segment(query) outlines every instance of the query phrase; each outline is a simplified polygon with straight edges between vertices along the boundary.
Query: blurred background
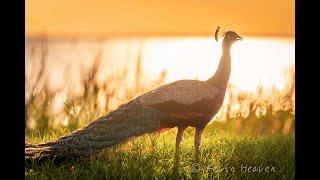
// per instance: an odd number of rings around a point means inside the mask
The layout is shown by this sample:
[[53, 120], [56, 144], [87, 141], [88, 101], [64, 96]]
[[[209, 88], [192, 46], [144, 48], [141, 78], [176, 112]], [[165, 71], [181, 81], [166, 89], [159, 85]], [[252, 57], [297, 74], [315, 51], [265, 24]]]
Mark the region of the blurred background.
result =
[[161, 85], [182, 79], [191, 79], [206, 80], [214, 74], [220, 59], [222, 36], [217, 43], [214, 39], [214, 32], [218, 25], [224, 31], [233, 30], [245, 39], [232, 45], [232, 71], [225, 101], [221, 110], [211, 125], [221, 130], [258, 135], [268, 133], [294, 133], [294, 115], [295, 111], [294, 94], [295, 89], [294, 80], [295, 53], [294, 24], [294, 0], [288, 0], [203, 0], [199, 1], [193, 0], [176, 1], [162, 0], [116, 0], [29, 0], [26, 1], [25, 82], [26, 133], [43, 133], [49, 130], [64, 129], [72, 131], [105, 114], [132, 99]]

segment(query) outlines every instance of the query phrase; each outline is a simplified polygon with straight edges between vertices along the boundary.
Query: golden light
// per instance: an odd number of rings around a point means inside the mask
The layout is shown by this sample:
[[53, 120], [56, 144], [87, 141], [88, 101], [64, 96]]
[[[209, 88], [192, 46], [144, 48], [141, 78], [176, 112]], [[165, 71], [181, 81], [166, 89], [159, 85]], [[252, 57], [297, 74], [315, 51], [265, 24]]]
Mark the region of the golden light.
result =
[[269, 36], [294, 36], [294, 0], [203, 0], [199, 1], [193, 0], [94, 0], [28, 0], [26, 3], [26, 34], [29, 36], [36, 36], [42, 33], [55, 37], [100, 37], [117, 35], [121, 36], [134, 35], [208, 35], [214, 32], [215, 28], [219, 25], [227, 29], [232, 29], [238, 32], [246, 35]]
[[[62, 81], [64, 74], [60, 69], [66, 69], [72, 72], [68, 81], [79, 81], [79, 73], [77, 69], [83, 66], [87, 67], [98, 48], [102, 45], [108, 68], [101, 68], [102, 74], [99, 79], [103, 80], [109, 74], [115, 73], [129, 64], [134, 65], [135, 57], [138, 49], [142, 44], [143, 58], [143, 70], [146, 78], [155, 78], [162, 70], [167, 70], [168, 74], [167, 82], [182, 79], [197, 79], [204, 80], [210, 77], [215, 71], [221, 55], [221, 41], [217, 44], [213, 38], [214, 29], [219, 25], [225, 30], [233, 30], [244, 36], [244, 40], [235, 44], [232, 51], [232, 71], [230, 82], [238, 87], [246, 89], [254, 89], [258, 84], [269, 85], [275, 84], [279, 87], [284, 84], [281, 72], [285, 68], [294, 63], [294, 0], [241, 0], [224, 0], [182, 1], [156, 0], [152, 1], [146, 0], [133, 1], [94, 0], [90, 1], [80, 0], [76, 1], [70, 0], [27, 0], [26, 5], [26, 36], [31, 39], [43, 33], [52, 38], [63, 37], [61, 42], [55, 41], [50, 44], [50, 53], [47, 59], [55, 59], [48, 62], [51, 69], [49, 73], [56, 72], [49, 76], [49, 87], [60, 86], [67, 82]], [[122, 38], [102, 40], [97, 43], [90, 40], [80, 39], [87, 37], [112, 37], [118, 35]], [[65, 38], [75, 37], [79, 38], [79, 43], [73, 44]], [[81, 92], [81, 87], [75, 83], [72, 88]]]
[[[99, 67], [99, 74], [96, 81], [105, 82], [107, 78], [119, 79], [114, 84], [108, 82], [108, 88], [116, 87], [117, 96], [107, 100], [103, 87], [99, 87], [97, 98], [100, 104], [100, 109], [115, 109], [119, 104], [130, 99], [127, 87], [134, 87], [136, 66], [139, 53], [141, 51], [141, 82], [148, 85], [160, 76], [162, 72], [166, 71], [166, 78], [164, 84], [183, 79], [192, 79], [205, 80], [212, 76], [215, 72], [221, 56], [221, 39], [216, 43], [213, 34], [218, 25], [224, 30], [233, 30], [244, 37], [243, 41], [236, 42], [232, 48], [232, 68], [229, 82], [238, 89], [253, 92], [260, 84], [264, 88], [270, 88], [274, 86], [280, 89], [284, 88], [286, 81], [282, 72], [295, 64], [294, 15], [294, 0], [203, 0], [199, 1], [191, 0], [152, 0], [90, 0], [27, 0], [26, 5], [26, 70], [27, 88], [31, 84], [35, 84], [37, 80], [34, 76], [40, 67], [41, 43], [37, 37], [44, 35], [49, 39], [47, 43], [48, 51], [46, 58], [47, 67], [44, 82], [50, 90], [60, 90], [61, 96], [57, 96], [54, 101], [53, 112], [59, 112], [63, 107], [63, 102], [75, 95], [82, 96], [83, 90], [83, 77], [88, 76], [83, 72], [91, 66], [97, 53], [102, 52], [102, 63]], [[120, 82], [122, 70], [128, 70], [129, 79]], [[68, 126], [68, 120], [61, 117], [62, 125]], [[31, 93], [26, 93], [27, 100]], [[31, 127], [36, 123], [31, 121]]]
[[[103, 63], [101, 64], [99, 78], [102, 82], [106, 77], [117, 74], [122, 70], [128, 68], [130, 76], [134, 77], [135, 65], [137, 60], [137, 56], [140, 46], [142, 49], [142, 78], [146, 82], [156, 79], [163, 70], [167, 71], [166, 83], [182, 79], [193, 79], [206, 80], [215, 73], [221, 54], [221, 40], [217, 43], [212, 36], [203, 36], [200, 37], [142, 38], [116, 39], [103, 41], [98, 43], [94, 43], [90, 41], [81, 41], [76, 44], [60, 42], [50, 43], [48, 58], [50, 69], [48, 76], [49, 87], [56, 89], [63, 87], [65, 82], [72, 82], [70, 88], [77, 94], [81, 93], [81, 85], [77, 84], [82, 75], [80, 71], [82, 67], [88, 67], [92, 62], [98, 49], [103, 49]], [[295, 60], [295, 48], [294, 39], [290, 38], [259, 38], [245, 37], [243, 41], [236, 42], [232, 48], [232, 71], [230, 79], [230, 83], [238, 88], [246, 90], [253, 90], [259, 85], [266, 87], [270, 87], [274, 85], [279, 88], [283, 87], [285, 82], [283, 71], [293, 65]], [[133, 85], [134, 81], [130, 80], [126, 85]], [[26, 54], [28, 58], [30, 52], [27, 50]], [[26, 62], [28, 71], [28, 64], [31, 62]], [[64, 73], [67, 67], [67, 74]], [[60, 78], [64, 76], [69, 78]]]
[[[206, 80], [214, 74], [220, 59], [221, 53], [221, 41], [217, 44], [211, 36], [207, 38], [170, 39], [166, 40], [160, 39], [153, 39], [146, 42], [144, 53], [145, 63], [144, 69], [149, 73], [155, 75], [159, 73], [165, 68], [168, 72], [168, 83], [180, 79], [193, 79]], [[236, 43], [232, 49], [232, 71], [230, 79], [230, 83], [241, 89], [249, 90], [253, 90], [260, 84], [266, 87], [270, 87], [274, 85], [280, 88], [284, 86], [284, 82], [283, 70], [294, 64], [294, 39], [259, 39], [250, 37]]]

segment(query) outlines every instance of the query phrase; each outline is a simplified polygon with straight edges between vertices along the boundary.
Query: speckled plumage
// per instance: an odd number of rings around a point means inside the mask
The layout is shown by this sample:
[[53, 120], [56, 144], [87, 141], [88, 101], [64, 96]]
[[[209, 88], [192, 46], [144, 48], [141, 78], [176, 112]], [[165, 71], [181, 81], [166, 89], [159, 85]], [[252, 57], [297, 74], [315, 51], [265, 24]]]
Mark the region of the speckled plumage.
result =
[[154, 105], [169, 102], [173, 102], [184, 106], [188, 106], [203, 100], [207, 101], [215, 98], [218, 94], [218, 89], [206, 82], [193, 80], [180, 80], [167, 85], [162, 86], [139, 97], [126, 104], [121, 105], [119, 108], [96, 120], [90, 123], [86, 126], [71, 133], [54, 141], [43, 144], [26, 147], [25, 152], [26, 158], [36, 158], [40, 156], [62, 156], [87, 155], [97, 153], [107, 148], [125, 141], [130, 138], [152, 132], [158, 131], [164, 128], [169, 128], [178, 124], [174, 123], [175, 119], [183, 119], [195, 117], [195, 116], [203, 118], [202, 113], [185, 111], [179, 114], [172, 109], [172, 112], [166, 112], [159, 108], [151, 106]]
[[125, 141], [133, 137], [156, 131], [160, 129], [160, 122], [161, 120], [170, 118], [167, 113], [163, 113], [160, 111], [150, 107], [144, 107], [140, 105], [128, 105], [123, 106], [116, 110], [111, 112], [104, 116], [90, 123], [86, 126], [54, 141], [43, 144], [26, 146], [25, 151], [25, 158], [36, 158], [43, 155], [48, 156], [54, 155], [55, 156], [91, 155], [90, 154], [98, 153], [107, 148]]
[[188, 105], [192, 104], [201, 100], [204, 99], [208, 100], [213, 99], [218, 95], [219, 91], [217, 88], [204, 81], [190, 80], [180, 80], [160, 87], [138, 98], [137, 101], [143, 104], [144, 105], [150, 105], [162, 103], [168, 101], [173, 101], [177, 103]]
[[230, 49], [232, 44], [241, 37], [234, 32], [229, 31], [225, 35], [223, 43], [223, 53], [217, 70], [214, 76], [206, 81], [188, 80], [181, 80], [162, 86], [139, 97], [127, 103], [122, 105], [117, 109], [98, 119], [90, 123], [86, 126], [54, 141], [38, 145], [28, 144], [25, 145], [25, 159], [36, 158], [43, 156], [64, 156], [87, 155], [95, 154], [107, 148], [120, 143], [137, 136], [174, 127], [178, 127], [176, 152], [178, 151], [180, 143], [182, 139], [182, 134], [186, 127], [191, 126], [196, 127], [195, 144], [196, 152], [199, 148], [201, 139], [201, 134], [205, 126], [214, 116], [219, 110], [223, 102], [227, 85], [229, 79], [231, 68], [231, 62]]

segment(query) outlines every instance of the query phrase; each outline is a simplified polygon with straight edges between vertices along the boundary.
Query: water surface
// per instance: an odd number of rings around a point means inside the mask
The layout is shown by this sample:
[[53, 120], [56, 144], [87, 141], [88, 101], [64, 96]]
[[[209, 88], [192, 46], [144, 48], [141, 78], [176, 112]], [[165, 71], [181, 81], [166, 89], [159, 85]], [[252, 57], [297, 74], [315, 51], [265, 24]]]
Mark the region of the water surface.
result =
[[[193, 79], [206, 80], [215, 73], [221, 54], [221, 39], [217, 42], [211, 37], [202, 36], [204, 37], [173, 37], [125, 38], [98, 40], [79, 39], [71, 40], [66, 40], [50, 39], [47, 41], [48, 53], [46, 58], [48, 63], [46, 71], [47, 75], [46, 83], [53, 89], [65, 86], [66, 83], [71, 84], [71, 90], [77, 93], [81, 93], [80, 77], [84, 75], [80, 72], [81, 68], [88, 68], [92, 63], [98, 52], [102, 52], [103, 63], [100, 65], [98, 81], [102, 81], [110, 75], [118, 73], [123, 69], [128, 68], [130, 76], [134, 77], [136, 62], [141, 51], [142, 77], [145, 83], [158, 77], [161, 72], [166, 71], [167, 74], [166, 83], [181, 79]], [[236, 42], [233, 46], [231, 54], [232, 58], [232, 70], [230, 79], [230, 83], [240, 89], [252, 91], [259, 85], [266, 87], [275, 86], [281, 88], [284, 86], [284, 71], [295, 64], [295, 49], [294, 38], [269, 38], [263, 37], [257, 38], [249, 37], [245, 37], [243, 41]], [[33, 84], [36, 80], [35, 75], [39, 68], [41, 49], [41, 41], [34, 39], [26, 39], [26, 74], [27, 84]], [[128, 85], [133, 81], [127, 81]]]

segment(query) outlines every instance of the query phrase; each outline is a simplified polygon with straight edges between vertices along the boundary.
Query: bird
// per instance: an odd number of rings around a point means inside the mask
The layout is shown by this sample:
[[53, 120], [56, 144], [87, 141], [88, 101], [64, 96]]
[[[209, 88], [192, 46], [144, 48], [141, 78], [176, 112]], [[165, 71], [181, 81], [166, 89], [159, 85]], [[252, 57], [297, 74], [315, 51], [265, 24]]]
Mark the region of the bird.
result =
[[61, 157], [88, 156], [99, 153], [113, 146], [127, 141], [130, 139], [146, 134], [161, 131], [165, 129], [177, 128], [175, 153], [179, 154], [183, 134], [187, 127], [195, 128], [194, 143], [194, 152], [197, 159], [200, 149], [202, 133], [206, 125], [210, 122], [220, 109], [223, 103], [227, 86], [231, 71], [231, 47], [236, 41], [244, 39], [233, 31], [228, 31], [224, 33], [222, 45], [222, 53], [218, 67], [213, 76], [204, 81], [183, 79], [161, 86], [138, 97], [126, 103], [121, 105], [116, 109], [93, 121], [81, 128], [55, 140], [39, 144], [25, 143], [25, 159], [34, 159], [45, 156], [48, 157]]

